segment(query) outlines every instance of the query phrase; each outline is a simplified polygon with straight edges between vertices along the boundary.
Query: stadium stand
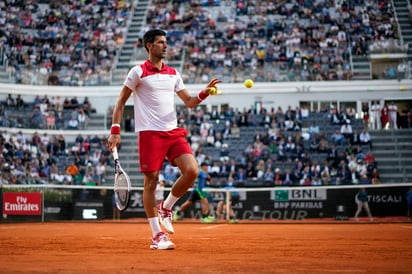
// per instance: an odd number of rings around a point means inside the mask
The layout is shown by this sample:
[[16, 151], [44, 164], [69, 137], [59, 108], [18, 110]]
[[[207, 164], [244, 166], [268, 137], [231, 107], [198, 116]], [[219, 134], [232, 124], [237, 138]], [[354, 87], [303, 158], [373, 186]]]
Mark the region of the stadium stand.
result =
[[[0, 3], [1, 53], [0, 81], [19, 84], [77, 86], [120, 85], [130, 66], [146, 57], [141, 44], [141, 35], [147, 28], [158, 27], [167, 30], [170, 49], [167, 61], [169, 65], [179, 68], [187, 84], [206, 83], [212, 77], [219, 77], [226, 83], [242, 82], [246, 76], [257, 82], [317, 81], [385, 78], [389, 80], [411, 78], [411, 22], [409, 16], [411, 2], [403, 0], [387, 1], [276, 1], [74, 1], [62, 2], [33, 0], [29, 1], [5, 1]], [[322, 109], [303, 115], [299, 107], [284, 111], [247, 109], [240, 111], [229, 107], [216, 115], [211, 111], [200, 112], [196, 115], [181, 111], [180, 126], [187, 127], [189, 140], [199, 161], [208, 161], [211, 167], [227, 168], [232, 171], [215, 177], [212, 184], [223, 184], [228, 180], [236, 180], [233, 169], [241, 167], [251, 174], [243, 186], [285, 185], [372, 183], [372, 179], [385, 183], [410, 181], [412, 152], [409, 110], [407, 125], [400, 130], [369, 131], [374, 145], [354, 143], [351, 135], [346, 135], [340, 143], [331, 138], [349, 119], [352, 130], [360, 133], [365, 127], [362, 118], [356, 118], [336, 110], [340, 117], [347, 115], [336, 124], [331, 123], [333, 109]], [[11, 95], [0, 106], [0, 119], [2, 156], [0, 160], [3, 183], [52, 183], [77, 184], [88, 183], [105, 184], [104, 172], [112, 164], [104, 142], [109, 115], [95, 112], [85, 96], [82, 102], [76, 97], [58, 98], [49, 93], [49, 98], [36, 98], [35, 102]], [[124, 165], [137, 185], [142, 185], [142, 177], [136, 164], [136, 136], [132, 133], [126, 133], [122, 139], [122, 150], [133, 153], [122, 156]], [[372, 68], [372, 56], [383, 53], [401, 56], [385, 67]], [[341, 160], [345, 160], [349, 172], [349, 162], [355, 162], [352, 167], [369, 166], [363, 179], [361, 168], [353, 175], [342, 174]], [[41, 145], [33, 139], [37, 130], [48, 133], [51, 144]], [[77, 136], [79, 130], [100, 130], [97, 136]], [[290, 181], [284, 177], [288, 170], [293, 177], [297, 167], [301, 177]], [[260, 174], [254, 169], [262, 159], [266, 165]], [[66, 170], [73, 164], [77, 166], [80, 177]], [[29, 128], [28, 134], [8, 133], [9, 129], [25, 131]], [[328, 153], [334, 145], [337, 151], [336, 160]], [[316, 134], [310, 131], [311, 124], [317, 125], [320, 131]], [[330, 174], [322, 178], [325, 162]], [[67, 135], [62, 135], [60, 130], [74, 131]], [[88, 182], [82, 181], [87, 173]]]
[[[79, 86], [118, 84], [122, 81], [130, 66], [144, 59], [144, 50], [141, 44], [142, 33], [149, 27], [159, 27], [168, 31], [170, 50], [168, 57], [169, 64], [180, 68], [188, 83], [204, 83], [214, 75], [228, 82], [241, 82], [246, 74], [258, 82], [340, 80], [381, 78], [385, 77], [396, 78], [397, 64], [405, 63], [405, 78], [410, 78], [411, 52], [409, 45], [411, 41], [409, 13], [410, 4], [407, 0], [385, 1], [359, 1], [325, 1], [313, 3], [309, 1], [276, 2], [268, 1], [172, 1], [87, 1], [68, 4], [45, 1], [2, 1], [1, 23], [3, 36], [1, 40], [2, 82], [10, 82], [30, 84], [71, 85]], [[388, 74], [383, 74], [385, 66], [375, 71], [371, 66], [371, 55], [375, 53], [401, 53], [399, 58], [387, 66]]]

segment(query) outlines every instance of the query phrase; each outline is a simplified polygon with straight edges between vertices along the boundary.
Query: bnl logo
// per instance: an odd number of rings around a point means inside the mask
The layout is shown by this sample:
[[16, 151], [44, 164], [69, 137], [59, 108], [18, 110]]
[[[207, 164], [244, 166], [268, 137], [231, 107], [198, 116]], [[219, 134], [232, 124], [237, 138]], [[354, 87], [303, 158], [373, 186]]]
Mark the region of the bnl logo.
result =
[[311, 200], [326, 200], [327, 196], [326, 191], [326, 189], [315, 189], [311, 188], [313, 189], [302, 189], [280, 190], [275, 190], [274, 193], [274, 200], [277, 201], [293, 201], [306, 200], [304, 201]]

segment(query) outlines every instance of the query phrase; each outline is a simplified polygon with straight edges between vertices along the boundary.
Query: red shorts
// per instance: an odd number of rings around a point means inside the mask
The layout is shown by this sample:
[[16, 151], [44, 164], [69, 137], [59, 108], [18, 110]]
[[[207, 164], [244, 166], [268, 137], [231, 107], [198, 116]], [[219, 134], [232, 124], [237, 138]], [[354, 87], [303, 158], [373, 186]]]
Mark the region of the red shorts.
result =
[[139, 132], [138, 144], [140, 163], [140, 171], [145, 172], [162, 170], [165, 158], [167, 157], [170, 163], [175, 166], [174, 159], [183, 154], [193, 154], [193, 153], [186, 139], [187, 131], [182, 128], [177, 128], [170, 131], [143, 131]]

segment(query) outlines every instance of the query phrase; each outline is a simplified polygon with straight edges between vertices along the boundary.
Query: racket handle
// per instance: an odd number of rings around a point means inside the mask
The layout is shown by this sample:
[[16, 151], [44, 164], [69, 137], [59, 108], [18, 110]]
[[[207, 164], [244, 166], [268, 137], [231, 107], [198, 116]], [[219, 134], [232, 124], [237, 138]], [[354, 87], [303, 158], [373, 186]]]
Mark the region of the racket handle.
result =
[[112, 152], [112, 153], [114, 160], [118, 160], [118, 154], [117, 147], [115, 147]]

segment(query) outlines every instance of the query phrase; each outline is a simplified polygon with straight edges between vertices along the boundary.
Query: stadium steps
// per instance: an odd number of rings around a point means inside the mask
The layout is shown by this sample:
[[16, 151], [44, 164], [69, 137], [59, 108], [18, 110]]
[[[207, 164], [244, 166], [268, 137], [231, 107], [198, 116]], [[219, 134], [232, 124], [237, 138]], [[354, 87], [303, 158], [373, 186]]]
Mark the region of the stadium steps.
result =
[[11, 83], [13, 82], [11, 77], [10, 76], [8, 71], [7, 70], [5, 65], [0, 65], [0, 83]]
[[[402, 37], [405, 44], [409, 43], [409, 45], [412, 45], [412, 24], [411, 19], [409, 16], [409, 12], [407, 0], [394, 0], [393, 2], [397, 17]], [[412, 56], [409, 56], [409, 60], [411, 60]]]
[[92, 113], [89, 118], [89, 120], [87, 126], [87, 130], [106, 130], [105, 119], [105, 115], [103, 114], [96, 113]]
[[412, 179], [412, 129], [401, 129], [399, 130], [392, 130], [370, 131], [371, 139], [372, 137], [373, 148], [372, 153], [375, 157], [378, 164], [378, 169], [382, 183], [387, 183], [410, 182]]
[[138, 155], [137, 142], [137, 133], [122, 133], [121, 138], [121, 146], [119, 150], [119, 157], [121, 164], [123, 168], [128, 174], [131, 180], [133, 186], [143, 186], [143, 173], [140, 172]]
[[370, 61], [367, 57], [363, 56], [352, 56], [352, 69], [353, 75], [352, 79], [355, 80], [371, 80], [371, 72]]
[[125, 39], [120, 51], [114, 72], [113, 73], [112, 78], [111, 85], [118, 85], [123, 84], [124, 78], [130, 67], [134, 57], [135, 49], [134, 45], [137, 41], [141, 34], [141, 30], [145, 22], [147, 11], [148, 6], [149, 8], [150, 1], [146, 0], [139, 0], [134, 8], [128, 29]]

